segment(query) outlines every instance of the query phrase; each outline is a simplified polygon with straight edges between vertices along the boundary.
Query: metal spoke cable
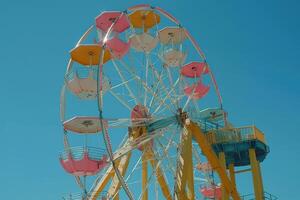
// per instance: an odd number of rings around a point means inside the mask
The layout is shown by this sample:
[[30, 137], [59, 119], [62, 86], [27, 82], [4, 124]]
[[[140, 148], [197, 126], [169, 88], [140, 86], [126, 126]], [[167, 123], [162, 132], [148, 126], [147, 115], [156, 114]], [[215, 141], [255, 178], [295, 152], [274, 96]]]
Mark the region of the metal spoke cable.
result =
[[[148, 73], [149, 69], [148, 64], [149, 66], [148, 62], [149, 64], [149, 59], [147, 55], [145, 55], [146, 59], [145, 70], [146, 68], [145, 81], [147, 87], [148, 85]], [[147, 93], [148, 92], [144, 91], [144, 106], [146, 106], [147, 98]]]
[[114, 61], [113, 59], [112, 62], [121, 79], [123, 82], [124, 84], [125, 82], [125, 87], [128, 91], [129, 95], [134, 99], [136, 104], [138, 103], [136, 98], [132, 91], [126, 82], [124, 77], [121, 71]]
[[[128, 68], [127, 64], [122, 62], [123, 65], [128, 71], [130, 73], [136, 78], [138, 78], [136, 79], [140, 81], [139, 82], [143, 85], [144, 89], [148, 91], [151, 94], [149, 95], [153, 95], [154, 99], [155, 98], [160, 102], [162, 102], [162, 99], [161, 99], [154, 93], [152, 89], [147, 86], [143, 80], [144, 79], [142, 79], [134, 72], [129, 69], [131, 68]], [[172, 112], [172, 110], [168, 104], [165, 104], [165, 107], [166, 105], [171, 112]]]
[[110, 89], [113, 90], [111, 89], [115, 89], [124, 85], [132, 81], [133, 80], [135, 79], [133, 78], [128, 80], [127, 80], [123, 82], [111, 87]]
[[127, 102], [122, 99], [122, 98], [112, 91], [109, 91], [110, 94], [118, 100], [121, 104], [127, 108], [128, 108], [129, 112], [130, 111], [132, 110], [131, 106], [129, 106]]
[[[156, 95], [159, 89], [159, 84], [161, 83], [157, 82], [156, 83], [155, 87], [154, 92], [155, 95], [152, 95], [151, 99], [148, 106], [149, 110], [149, 113], [152, 109], [152, 107], [154, 104], [153, 105], [154, 101], [154, 96]], [[163, 71], [161, 71], [161, 74], [159, 76], [161, 79], [163, 75]]]
[[161, 79], [160, 78], [157, 71], [156, 71], [154, 66], [151, 64], [150, 65], [152, 70], [155, 75], [155, 76], [157, 80], [161, 85], [163, 90], [167, 93], [167, 97], [169, 97], [171, 102], [172, 102], [172, 103], [176, 108], [176, 105], [172, 98], [170, 96], [170, 91], [174, 91], [172, 87], [168, 93], [168, 91], [165, 85]]
[[169, 98], [167, 97], [172, 98], [170, 97], [169, 96], [174, 89], [177, 84], [178, 84], [179, 80], [179, 78], [178, 78], [175, 83], [174, 87], [169, 91], [165, 97], [160, 103], [153, 113], [154, 114], [158, 111], [163, 104], [165, 104], [165, 101]]

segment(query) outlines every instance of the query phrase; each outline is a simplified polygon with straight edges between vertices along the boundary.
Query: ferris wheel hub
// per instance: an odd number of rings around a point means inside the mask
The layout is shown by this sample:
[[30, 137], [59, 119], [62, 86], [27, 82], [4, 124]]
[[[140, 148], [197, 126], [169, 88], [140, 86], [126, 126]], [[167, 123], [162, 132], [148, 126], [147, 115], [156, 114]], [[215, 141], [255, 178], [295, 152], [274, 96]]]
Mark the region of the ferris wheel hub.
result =
[[185, 113], [182, 108], [179, 108], [178, 110], [178, 114], [176, 116], [178, 124], [182, 127], [186, 124], [186, 120], [188, 119], [188, 115], [186, 111]]

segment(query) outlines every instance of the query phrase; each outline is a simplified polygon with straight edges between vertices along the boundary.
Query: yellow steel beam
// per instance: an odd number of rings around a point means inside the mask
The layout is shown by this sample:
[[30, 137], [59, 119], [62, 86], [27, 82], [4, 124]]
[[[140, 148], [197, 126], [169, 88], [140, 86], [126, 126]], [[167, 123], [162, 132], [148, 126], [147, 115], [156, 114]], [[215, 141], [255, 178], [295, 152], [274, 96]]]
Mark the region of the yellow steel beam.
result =
[[142, 200], [148, 200], [148, 189], [147, 185], [148, 181], [148, 163], [147, 152], [147, 148], [144, 148], [143, 154], [142, 157]]
[[183, 133], [181, 139], [179, 162], [177, 168], [176, 183], [176, 187], [175, 192], [177, 196], [177, 198], [181, 200], [181, 199], [194, 200], [194, 183], [193, 170], [192, 149], [192, 137], [191, 133], [184, 128], [183, 129]]
[[[128, 152], [127, 154], [120, 158], [120, 159], [119, 163], [118, 168], [122, 176], [124, 176], [128, 167], [129, 161], [131, 156], [131, 152]], [[121, 184], [119, 180], [119, 179], [116, 174], [115, 174], [112, 180], [112, 182], [108, 191], [108, 196], [111, 197], [115, 196], [115, 194], [119, 191]]]
[[258, 200], [263, 200], [263, 191], [260, 172], [259, 167], [259, 163], [257, 161], [256, 156], [255, 149], [249, 149], [249, 154], [251, 167], [252, 173], [253, 182], [255, 195], [255, 199]]
[[187, 188], [188, 190], [187, 195], [188, 199], [193, 200], [195, 199], [194, 190], [194, 170], [193, 166], [192, 151], [192, 136], [186, 129], [186, 133], [188, 134], [186, 145], [185, 147], [187, 150], [185, 157], [186, 161], [187, 161], [185, 166], [186, 166], [185, 170], [187, 171]]
[[113, 200], [119, 200], [120, 198], [119, 197], [119, 193], [118, 193], [114, 196]]
[[[115, 180], [115, 174], [112, 164], [107, 170], [106, 172], [101, 179], [90, 193], [91, 193], [91, 197], [90, 198], [91, 200], [95, 200], [97, 199], [99, 195], [103, 190], [106, 186], [112, 177], [114, 176], [113, 182], [111, 185], [110, 189], [112, 189], [113, 184]], [[128, 164], [131, 153], [129, 151], [129, 153], [121, 158], [122, 159], [116, 160], [116, 164], [118, 167], [122, 175], [126, 172], [124, 170], [124, 173], [122, 174], [124, 167], [124, 163], [125, 165], [127, 161], [127, 168]]]
[[148, 159], [149, 159], [153, 169], [154, 171], [155, 169], [157, 180], [161, 188], [163, 194], [166, 200], [172, 200], [172, 197], [168, 186], [164, 177], [164, 174], [160, 167], [159, 168], [158, 163], [155, 157], [154, 153], [152, 149], [149, 149], [147, 155], [148, 153]]
[[[227, 172], [226, 167], [226, 163], [225, 154], [224, 152], [220, 152], [219, 155], [220, 165], [221, 163], [222, 168], [226, 169], [225, 170], [225, 172]], [[228, 200], [229, 198], [228, 194], [225, 187], [225, 185], [222, 181], [222, 200]]]
[[217, 157], [212, 148], [206, 140], [205, 136], [199, 126], [195, 123], [191, 121], [190, 122], [186, 124], [186, 127], [189, 132], [191, 132], [195, 140], [198, 144], [204, 154], [205, 155], [215, 171], [217, 172], [220, 178], [226, 189], [227, 193], [231, 195], [233, 199], [234, 200], [240, 200], [240, 197], [235, 187], [232, 183], [228, 177], [226, 173], [226, 169], [224, 169], [220, 163]]
[[102, 178], [91, 192], [91, 197], [88, 199], [92, 200], [96, 200], [101, 192], [102, 192], [105, 187], [111, 178], [114, 174], [114, 171], [112, 166], [110, 166], [107, 170], [103, 177]]
[[[187, 163], [187, 160], [185, 160], [185, 152], [186, 150], [184, 148], [185, 138], [183, 134], [182, 136], [181, 141], [181, 145], [179, 148], [180, 153], [179, 155], [176, 172], [175, 195], [176, 195], [178, 199], [183, 199], [187, 198], [185, 196], [186, 178], [187, 172], [186, 174], [184, 170], [185, 164], [186, 161]], [[184, 134], [186, 133], [182, 133]]]
[[262, 177], [260, 163], [261, 162], [257, 161], [258, 170], [260, 179], [261, 187], [261, 191], [264, 196], [264, 189]]
[[233, 185], [236, 187], [235, 174], [234, 167], [234, 163], [230, 163], [232, 164], [229, 164], [229, 169], [230, 179]]

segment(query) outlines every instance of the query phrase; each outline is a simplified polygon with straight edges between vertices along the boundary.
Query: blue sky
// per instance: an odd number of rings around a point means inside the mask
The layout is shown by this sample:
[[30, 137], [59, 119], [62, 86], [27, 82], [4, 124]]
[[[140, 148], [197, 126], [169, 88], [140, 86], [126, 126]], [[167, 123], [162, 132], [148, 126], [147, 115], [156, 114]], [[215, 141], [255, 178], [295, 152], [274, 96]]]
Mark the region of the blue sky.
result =
[[[300, 75], [300, 30], [299, 1], [267, 0], [263, 1], [255, 0], [244, 1], [232, 0], [228, 1], [204, 0], [149, 1], [144, 2], [159, 6], [173, 14], [192, 34], [200, 44], [215, 75], [224, 101], [224, 107], [229, 113], [231, 121], [237, 125], [255, 124], [265, 132], [271, 152], [262, 165], [265, 190], [276, 195], [281, 199], [296, 198], [298, 194], [300, 149], [298, 144], [300, 139], [297, 127], [300, 123], [300, 91], [299, 87]], [[30, 0], [24, 1], [2, 0], [0, 10], [0, 53], [1, 57], [0, 78], [1, 97], [0, 102], [0, 153], [1, 157], [0, 168], [0, 177], [1, 199], [14, 199], [43, 200], [59, 199], [62, 194], [74, 191], [74, 180], [63, 171], [58, 161], [58, 153], [62, 147], [61, 125], [59, 121], [59, 96], [68, 59], [68, 52], [98, 14], [105, 10], [122, 10], [141, 2], [119, 0], [99, 1], [59, 0], [45, 1]], [[243, 181], [240, 187], [245, 192], [252, 183]]]

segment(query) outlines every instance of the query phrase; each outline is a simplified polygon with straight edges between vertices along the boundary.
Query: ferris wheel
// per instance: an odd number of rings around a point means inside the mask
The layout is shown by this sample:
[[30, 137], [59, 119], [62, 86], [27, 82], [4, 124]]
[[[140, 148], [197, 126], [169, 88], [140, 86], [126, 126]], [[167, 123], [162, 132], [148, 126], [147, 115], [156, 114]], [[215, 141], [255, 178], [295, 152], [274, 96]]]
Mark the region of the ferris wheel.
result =
[[60, 156], [60, 163], [66, 171], [75, 177], [76, 182], [81, 190], [80, 194], [69, 194], [63, 199], [143, 199], [220, 199], [223, 186], [234, 196], [236, 192], [231, 186], [224, 174], [225, 170], [221, 167], [211, 149], [203, 140], [203, 131], [226, 125], [226, 113], [222, 108], [222, 99], [212, 72], [203, 53], [187, 29], [173, 16], [160, 8], [147, 5], [138, 5], [123, 11], [109, 11], [103, 12], [95, 18], [94, 24], [85, 32], [76, 45], [70, 52], [70, 57], [61, 94], [61, 120], [63, 129], [64, 149]]

